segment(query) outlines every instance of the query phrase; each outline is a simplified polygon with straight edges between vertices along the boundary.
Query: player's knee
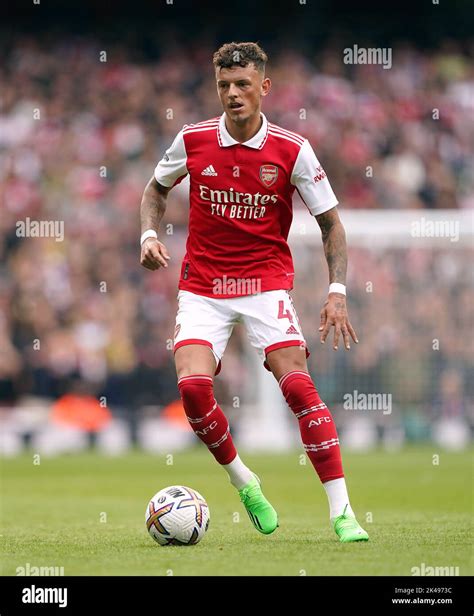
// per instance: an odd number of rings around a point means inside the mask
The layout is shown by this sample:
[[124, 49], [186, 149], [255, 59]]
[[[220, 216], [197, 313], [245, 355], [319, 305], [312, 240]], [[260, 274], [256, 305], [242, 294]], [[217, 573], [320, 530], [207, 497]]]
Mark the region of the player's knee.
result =
[[178, 386], [185, 411], [187, 416], [193, 418], [203, 417], [211, 411], [215, 404], [213, 388], [213, 382], [212, 378], [206, 375], [190, 375], [178, 379]]
[[266, 362], [277, 380], [279, 380], [286, 374], [296, 371], [308, 372], [308, 370], [305, 349], [294, 346], [290, 347], [286, 347], [272, 351], [266, 357]]
[[293, 372], [297, 372], [308, 373], [308, 369], [306, 359], [305, 357], [299, 357], [291, 362], [280, 366], [280, 373], [279, 380], [286, 374]]
[[199, 344], [191, 344], [179, 347], [175, 352], [174, 356], [177, 374], [179, 380], [186, 376], [205, 375], [210, 376], [214, 374], [216, 361], [212, 351], [209, 347]]

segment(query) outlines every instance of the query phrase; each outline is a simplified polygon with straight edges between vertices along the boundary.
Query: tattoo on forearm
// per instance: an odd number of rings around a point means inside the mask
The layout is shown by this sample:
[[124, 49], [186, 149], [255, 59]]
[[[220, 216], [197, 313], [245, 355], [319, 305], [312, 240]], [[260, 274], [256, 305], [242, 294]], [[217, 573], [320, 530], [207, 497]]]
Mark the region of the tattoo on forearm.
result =
[[344, 284], [346, 283], [347, 262], [347, 250], [345, 232], [344, 228], [339, 219], [337, 214], [334, 214], [331, 209], [330, 211], [317, 217], [318, 224], [320, 225], [324, 249], [329, 271], [329, 283], [338, 282]]
[[166, 195], [162, 194], [149, 185], [146, 188], [142, 199], [140, 211], [141, 221], [141, 228], [142, 232], [148, 229], [153, 229], [158, 231], [160, 222], [166, 210]]

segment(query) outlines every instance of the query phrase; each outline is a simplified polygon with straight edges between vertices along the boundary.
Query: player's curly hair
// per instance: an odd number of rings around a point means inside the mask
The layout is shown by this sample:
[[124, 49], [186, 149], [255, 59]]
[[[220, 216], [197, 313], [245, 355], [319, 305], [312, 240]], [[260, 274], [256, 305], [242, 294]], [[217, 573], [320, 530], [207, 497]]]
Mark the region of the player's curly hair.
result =
[[230, 68], [234, 66], [240, 66], [244, 67], [253, 63], [256, 69], [263, 73], [265, 70], [265, 65], [268, 60], [268, 56], [258, 43], [252, 42], [231, 42], [223, 45], [214, 53], [213, 62], [215, 68]]

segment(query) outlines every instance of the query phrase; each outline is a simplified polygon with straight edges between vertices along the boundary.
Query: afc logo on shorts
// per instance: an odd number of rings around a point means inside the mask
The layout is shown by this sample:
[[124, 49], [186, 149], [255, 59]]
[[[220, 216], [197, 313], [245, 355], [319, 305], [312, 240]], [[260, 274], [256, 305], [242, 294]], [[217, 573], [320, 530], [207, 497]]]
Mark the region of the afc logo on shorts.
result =
[[274, 185], [278, 177], [278, 169], [275, 165], [268, 164], [260, 166], [259, 176], [262, 183], [268, 188]]
[[176, 339], [179, 333], [181, 328], [181, 324], [177, 324], [175, 328], [174, 335], [174, 339]]

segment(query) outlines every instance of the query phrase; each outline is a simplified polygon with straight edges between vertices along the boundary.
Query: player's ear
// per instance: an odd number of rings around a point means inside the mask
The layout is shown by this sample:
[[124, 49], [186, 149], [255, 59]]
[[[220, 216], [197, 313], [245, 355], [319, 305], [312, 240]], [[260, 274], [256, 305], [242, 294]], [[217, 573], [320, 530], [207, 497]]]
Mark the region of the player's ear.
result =
[[263, 79], [261, 86], [261, 90], [262, 96], [266, 96], [269, 92], [271, 88], [272, 84], [270, 78], [267, 77]]

